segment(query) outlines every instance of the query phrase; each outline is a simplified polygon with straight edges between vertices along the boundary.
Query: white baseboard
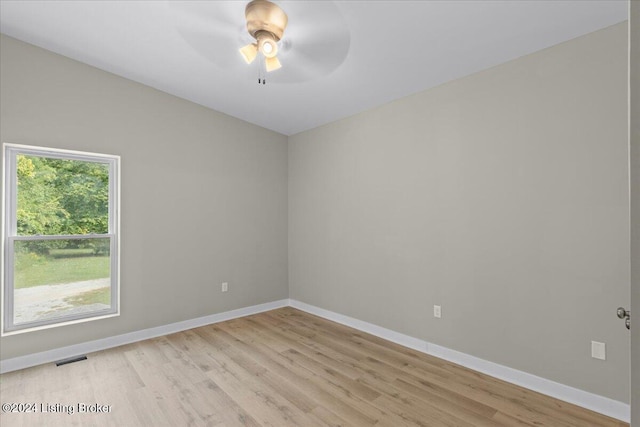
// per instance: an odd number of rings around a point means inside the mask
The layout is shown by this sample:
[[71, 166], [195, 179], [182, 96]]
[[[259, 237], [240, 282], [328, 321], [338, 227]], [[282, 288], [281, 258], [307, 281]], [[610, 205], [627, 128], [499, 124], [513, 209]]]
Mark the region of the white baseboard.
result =
[[630, 405], [598, 395], [568, 386], [521, 371], [501, 365], [400, 333], [366, 322], [327, 310], [292, 299], [289, 299], [289, 305], [293, 307], [318, 316], [362, 331], [415, 350], [438, 357], [488, 375], [582, 407], [626, 422], [630, 421]]
[[0, 374], [56, 361], [62, 359], [115, 347], [190, 329], [254, 314], [288, 306], [289, 299], [282, 300], [251, 306], [211, 315], [129, 333], [69, 346], [0, 361]]
[[363, 321], [314, 306], [292, 299], [284, 299], [277, 301], [247, 307], [175, 323], [42, 352], [0, 361], [0, 373], [18, 370], [78, 355], [102, 350], [194, 328], [289, 306], [362, 331], [415, 350], [438, 357], [497, 378], [626, 422], [630, 421], [630, 405], [548, 380], [531, 374], [501, 365], [400, 333]]

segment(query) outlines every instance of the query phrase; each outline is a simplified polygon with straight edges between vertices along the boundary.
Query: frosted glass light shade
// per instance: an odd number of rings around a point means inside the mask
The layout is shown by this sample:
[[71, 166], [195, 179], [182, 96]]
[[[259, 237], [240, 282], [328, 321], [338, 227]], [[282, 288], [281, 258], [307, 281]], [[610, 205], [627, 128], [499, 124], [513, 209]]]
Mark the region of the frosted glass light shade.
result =
[[277, 57], [273, 57], [269, 58], [265, 58], [265, 64], [267, 73], [268, 72], [276, 70], [282, 67], [282, 66], [280, 62]]
[[242, 56], [247, 63], [248, 64], [252, 63], [255, 59], [257, 55], [258, 51], [258, 47], [256, 43], [246, 45], [239, 50]]

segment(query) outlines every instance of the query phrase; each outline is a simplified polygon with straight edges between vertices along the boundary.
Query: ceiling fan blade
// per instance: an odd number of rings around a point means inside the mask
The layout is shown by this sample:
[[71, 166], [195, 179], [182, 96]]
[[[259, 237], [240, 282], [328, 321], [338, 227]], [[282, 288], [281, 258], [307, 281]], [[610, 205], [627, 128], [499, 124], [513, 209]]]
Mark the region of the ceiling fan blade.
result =
[[252, 43], [245, 46], [240, 49], [240, 52], [242, 56], [247, 63], [247, 64], [251, 64], [255, 59], [257, 55], [258, 51], [258, 48], [256, 43]]
[[170, 12], [174, 19], [174, 26], [176, 30], [188, 44], [192, 47], [194, 51], [221, 68], [230, 68], [243, 65], [238, 56], [238, 48], [255, 41], [247, 32], [244, 16], [244, 3], [233, 1], [174, 1], [169, 3]]
[[269, 58], [265, 58], [265, 64], [267, 73], [268, 72], [274, 71], [282, 67], [282, 66], [280, 62], [277, 57], [273, 57]]
[[170, 13], [174, 18], [175, 23], [177, 27], [181, 28], [192, 26], [199, 28], [206, 28], [219, 34], [231, 31], [237, 30], [239, 26], [245, 28], [244, 11], [244, 2], [239, 2], [215, 1], [211, 2], [195, 1], [172, 1], [168, 3]]
[[330, 1], [284, 1], [279, 4], [289, 16], [288, 25], [280, 45], [278, 56], [286, 61], [287, 67], [272, 80], [275, 83], [281, 82], [294, 83], [306, 81], [328, 75], [339, 67], [346, 59], [351, 43], [351, 35], [346, 21], [337, 3]]

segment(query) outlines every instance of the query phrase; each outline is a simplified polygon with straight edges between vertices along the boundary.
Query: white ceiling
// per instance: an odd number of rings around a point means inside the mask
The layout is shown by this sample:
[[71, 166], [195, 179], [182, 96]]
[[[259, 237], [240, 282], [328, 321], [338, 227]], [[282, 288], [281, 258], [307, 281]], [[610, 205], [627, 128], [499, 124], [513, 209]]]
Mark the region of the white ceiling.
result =
[[8, 35], [286, 135], [295, 134], [504, 62], [626, 20], [628, 11], [628, 0], [585, 1], [545, 0], [461, 1], [276, 1], [289, 14], [289, 25], [282, 42], [290, 42], [290, 50], [280, 53], [283, 69], [267, 74], [267, 85], [257, 84], [257, 64], [247, 65], [236, 51], [248, 37], [243, 29], [245, 1], [22, 1], [0, 0], [0, 31]]

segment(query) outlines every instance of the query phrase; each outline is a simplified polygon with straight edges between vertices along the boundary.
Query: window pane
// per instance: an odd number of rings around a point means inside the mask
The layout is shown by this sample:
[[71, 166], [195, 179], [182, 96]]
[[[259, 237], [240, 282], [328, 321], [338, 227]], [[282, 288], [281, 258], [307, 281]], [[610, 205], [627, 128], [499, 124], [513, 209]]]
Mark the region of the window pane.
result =
[[109, 166], [105, 163], [59, 159], [19, 154], [16, 159], [17, 181], [17, 235], [57, 235], [104, 234], [108, 232], [109, 174]]
[[30, 241], [14, 240], [14, 324], [52, 319], [109, 309], [111, 305], [110, 238], [96, 239], [63, 239]]

